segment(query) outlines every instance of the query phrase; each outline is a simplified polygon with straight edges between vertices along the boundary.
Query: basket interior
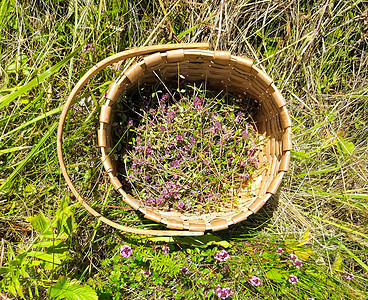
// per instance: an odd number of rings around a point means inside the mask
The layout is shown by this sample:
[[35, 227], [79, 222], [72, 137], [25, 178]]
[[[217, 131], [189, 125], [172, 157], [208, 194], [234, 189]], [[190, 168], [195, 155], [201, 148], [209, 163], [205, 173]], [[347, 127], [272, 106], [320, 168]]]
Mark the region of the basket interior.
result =
[[[291, 122], [289, 114], [285, 106], [285, 101], [270, 77], [254, 65], [252, 60], [232, 55], [229, 51], [187, 50], [180, 49], [152, 54], [141, 59], [126, 70], [117, 82], [113, 83], [107, 96], [107, 102], [103, 105], [100, 116], [99, 143], [102, 153], [102, 161], [113, 185], [123, 197], [124, 201], [133, 208], [139, 210], [149, 219], [166, 224], [170, 228], [200, 231], [209, 230], [220, 230], [245, 219], [251, 214], [257, 212], [276, 191], [281, 182], [282, 176], [288, 169], [291, 146], [291, 137], [290, 130]], [[165, 83], [176, 79], [179, 74], [185, 76], [185, 80], [189, 82], [199, 82], [206, 81], [209, 87], [227, 92], [241, 94], [252, 98], [259, 103], [259, 109], [254, 117], [259, 136], [263, 141], [258, 150], [259, 167], [253, 179], [252, 190], [252, 197], [247, 193], [239, 192], [239, 204], [233, 207], [225, 207], [219, 212], [197, 215], [193, 213], [182, 213], [176, 210], [168, 211], [159, 211], [151, 207], [147, 207], [140, 201], [127, 194], [122, 188], [122, 184], [117, 177], [116, 163], [109, 155], [109, 151], [112, 147], [111, 128], [114, 104], [122, 91], [131, 91], [144, 84], [154, 84], [159, 78]]]

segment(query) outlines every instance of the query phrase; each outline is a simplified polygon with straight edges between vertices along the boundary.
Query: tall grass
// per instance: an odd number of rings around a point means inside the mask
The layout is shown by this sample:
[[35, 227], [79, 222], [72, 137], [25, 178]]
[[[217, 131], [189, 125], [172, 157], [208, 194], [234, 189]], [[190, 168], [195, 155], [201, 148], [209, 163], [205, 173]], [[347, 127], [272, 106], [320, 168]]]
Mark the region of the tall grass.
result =
[[[323, 265], [329, 274], [355, 298], [367, 296], [368, 230], [367, 226], [368, 196], [368, 92], [367, 2], [361, 1], [294, 1], [290, 2], [254, 1], [137, 1], [115, 0], [109, 1], [1, 0], [0, 5], [0, 237], [3, 241], [0, 251], [0, 267], [8, 263], [9, 242], [17, 253], [31, 244], [37, 234], [32, 228], [27, 217], [38, 215], [40, 210], [51, 219], [60, 202], [69, 192], [58, 168], [55, 125], [64, 102], [74, 85], [90, 67], [105, 57], [131, 47], [164, 43], [209, 41], [212, 49], [231, 50], [234, 54], [250, 57], [271, 76], [287, 100], [287, 105], [293, 120], [293, 147], [290, 171], [285, 176], [273, 211], [264, 210], [240, 226], [218, 234], [223, 238], [239, 243], [258, 245], [256, 237], [261, 236], [270, 244], [275, 244], [291, 235], [300, 238], [308, 229], [310, 233], [309, 242], [317, 262], [312, 262], [315, 266]], [[119, 75], [125, 65], [117, 64], [97, 75], [79, 96], [68, 119], [64, 144], [68, 169], [77, 187], [95, 208], [117, 221], [135, 226], [156, 228], [161, 226], [143, 219], [121, 203], [117, 195], [109, 186], [109, 181], [101, 166], [95, 133], [100, 103], [111, 81]], [[75, 214], [78, 225], [69, 246], [71, 262], [53, 273], [53, 281], [62, 275], [86, 280], [97, 274], [100, 262], [112, 252], [111, 246], [121, 235], [101, 224], [80, 208], [76, 208]], [[352, 286], [341, 276], [346, 272], [354, 272], [356, 286]], [[91, 46], [90, 51], [83, 51], [88, 42]]]

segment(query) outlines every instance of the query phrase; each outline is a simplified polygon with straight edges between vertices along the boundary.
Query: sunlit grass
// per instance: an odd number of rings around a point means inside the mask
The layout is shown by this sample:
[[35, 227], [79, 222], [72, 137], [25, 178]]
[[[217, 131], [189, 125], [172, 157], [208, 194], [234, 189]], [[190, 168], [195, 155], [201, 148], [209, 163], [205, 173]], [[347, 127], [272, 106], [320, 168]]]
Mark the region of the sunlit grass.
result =
[[[1, 0], [0, 5], [0, 194], [0, 267], [5, 267], [28, 247], [32, 247], [39, 233], [31, 226], [28, 217], [39, 215], [39, 209], [52, 221], [64, 197], [70, 193], [61, 175], [56, 154], [56, 126], [59, 114], [71, 89], [87, 70], [103, 58], [131, 47], [164, 43], [209, 41], [212, 49], [231, 50], [233, 54], [249, 57], [272, 77], [286, 99], [292, 118], [293, 149], [290, 168], [278, 193], [264, 209], [242, 224], [218, 233], [222, 241], [230, 242], [229, 274], [213, 281], [232, 288], [232, 299], [276, 299], [279, 294], [286, 299], [306, 299], [308, 286], [318, 286], [316, 299], [334, 299], [329, 292], [335, 290], [337, 295], [352, 299], [367, 298], [367, 281], [368, 139], [367, 120], [368, 100], [366, 13], [366, 4], [362, 1], [313, 2], [215, 1], [204, 3], [192, 1], [36, 1]], [[67, 167], [76, 186], [94, 207], [115, 221], [142, 228], [162, 228], [122, 204], [102, 168], [97, 147], [96, 129], [100, 104], [109, 85], [125, 67], [117, 64], [97, 75], [79, 96], [67, 121], [64, 148]], [[114, 246], [122, 245], [121, 238], [144, 254], [150, 251], [130, 236], [118, 233], [90, 216], [81, 207], [74, 210], [77, 225], [68, 239], [68, 259], [59, 267], [32, 273], [32, 278], [17, 274], [27, 296], [31, 290], [33, 297], [47, 298], [48, 288], [56, 283], [61, 276], [85, 281], [96, 287], [99, 278], [103, 281], [112, 276], [107, 270], [101, 271], [101, 262], [114, 256]], [[168, 288], [177, 288], [188, 299], [203, 299], [213, 288], [201, 283], [201, 279], [218, 270], [215, 263], [206, 267], [189, 253], [199, 244], [170, 240], [170, 246], [178, 257], [192, 266], [193, 280], [189, 282], [164, 272], [158, 273], [164, 284], [151, 282], [146, 286], [138, 285], [136, 293], [131, 294], [132, 287], [124, 285], [125, 296], [146, 299], [152, 296], [144, 289], [157, 290], [156, 297], [175, 296]], [[306, 286], [276, 283], [265, 275], [276, 262], [261, 255], [284, 246], [289, 235], [300, 241], [306, 232], [310, 233], [306, 246], [313, 252], [305, 264], [303, 276]], [[248, 278], [256, 272], [263, 281], [262, 291], [250, 286]], [[199, 251], [198, 256], [206, 258], [214, 254], [204, 254], [211, 246]], [[351, 272], [355, 279], [347, 280], [344, 276]], [[83, 49], [88, 42], [91, 46], [88, 52]], [[212, 291], [209, 297], [218, 298]], [[34, 297], [37, 286], [39, 295]], [[7, 293], [0, 289], [0, 296]], [[0, 282], [6, 276], [0, 274]]]

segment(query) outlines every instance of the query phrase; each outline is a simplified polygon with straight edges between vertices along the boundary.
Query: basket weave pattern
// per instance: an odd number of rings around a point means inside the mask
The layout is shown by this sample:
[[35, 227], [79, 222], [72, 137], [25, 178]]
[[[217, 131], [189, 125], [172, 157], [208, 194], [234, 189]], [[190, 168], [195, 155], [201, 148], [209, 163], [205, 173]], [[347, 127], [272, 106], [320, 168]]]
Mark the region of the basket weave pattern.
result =
[[[233, 224], [243, 221], [250, 215], [257, 212], [277, 190], [284, 174], [288, 170], [290, 158], [291, 142], [291, 119], [287, 110], [285, 100], [269, 76], [253, 64], [253, 60], [246, 58], [232, 55], [226, 51], [213, 51], [194, 49], [177, 49], [168, 51], [158, 52], [145, 57], [123, 72], [119, 79], [112, 84], [100, 112], [100, 128], [98, 132], [98, 141], [102, 154], [101, 159], [114, 187], [122, 196], [124, 201], [134, 209], [143, 213], [146, 218], [165, 224], [168, 228], [201, 232], [208, 230], [222, 230]], [[249, 96], [259, 102], [259, 109], [255, 119], [259, 136], [263, 141], [258, 150], [259, 167], [253, 179], [254, 183], [251, 188], [252, 197], [240, 191], [238, 204], [233, 207], [225, 207], [219, 212], [197, 215], [193, 213], [182, 213], [176, 210], [170, 211], [162, 211], [146, 206], [139, 200], [126, 193], [116, 175], [117, 171], [114, 161], [109, 155], [109, 151], [112, 147], [111, 130], [113, 115], [113, 107], [122, 91], [133, 89], [140, 84], [157, 82], [157, 75], [165, 82], [177, 78], [178, 74], [184, 75], [188, 82], [206, 81], [210, 87]]]

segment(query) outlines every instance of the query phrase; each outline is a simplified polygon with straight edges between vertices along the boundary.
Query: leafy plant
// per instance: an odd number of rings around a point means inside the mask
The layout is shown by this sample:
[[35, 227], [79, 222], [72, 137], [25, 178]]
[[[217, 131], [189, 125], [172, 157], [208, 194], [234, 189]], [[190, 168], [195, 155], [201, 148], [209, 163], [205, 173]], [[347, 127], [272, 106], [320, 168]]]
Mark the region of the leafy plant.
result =
[[[10, 243], [8, 243], [8, 262], [6, 266], [0, 268], [0, 274], [4, 274], [0, 283], [0, 289], [10, 293], [15, 296], [19, 296], [24, 299], [40, 295], [39, 288], [44, 288], [48, 286], [54, 275], [61, 268], [63, 263], [69, 259], [69, 247], [68, 243], [77, 226], [74, 219], [73, 210], [77, 204], [68, 206], [68, 197], [64, 197], [60, 204], [60, 208], [56, 211], [53, 219], [47, 218], [41, 210], [38, 215], [27, 218], [36, 232], [40, 232], [38, 235], [26, 249], [23, 249], [16, 255]], [[70, 284], [66, 279], [60, 282], [57, 286]], [[79, 286], [73, 281], [73, 287]]]
[[98, 298], [96, 293], [90, 286], [86, 285], [81, 285], [79, 281], [75, 280], [76, 279], [71, 280], [65, 277], [61, 277], [58, 281], [54, 286], [50, 287], [49, 291], [50, 297], [55, 299], [78, 300], [97, 300]]

